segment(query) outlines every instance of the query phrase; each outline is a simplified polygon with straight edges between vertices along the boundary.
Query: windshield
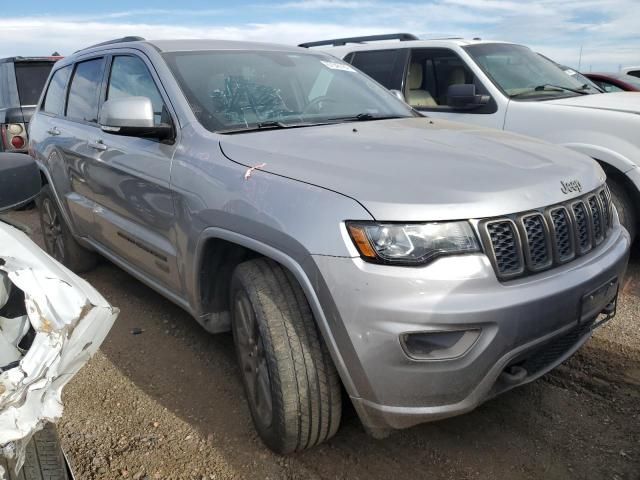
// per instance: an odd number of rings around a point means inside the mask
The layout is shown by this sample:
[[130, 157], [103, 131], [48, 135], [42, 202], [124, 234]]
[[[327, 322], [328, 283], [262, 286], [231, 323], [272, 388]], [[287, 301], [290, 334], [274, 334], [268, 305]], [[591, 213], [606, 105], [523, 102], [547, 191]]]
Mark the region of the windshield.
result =
[[413, 111], [381, 86], [349, 65], [333, 57], [316, 54], [263, 51], [204, 51], [200, 52], [171, 52], [163, 55], [181, 87], [200, 123], [210, 131], [238, 131], [267, 127], [307, 126], [312, 124], [415, 116]]
[[596, 93], [592, 88], [566, 73], [555, 63], [539, 55], [526, 47], [512, 44], [476, 44], [464, 48], [474, 60], [484, 71], [496, 86], [502, 90], [508, 97], [524, 100], [542, 100], [556, 98], [563, 96], [573, 96], [588, 93]]
[[15, 62], [15, 72], [19, 98], [21, 106], [28, 106], [37, 104], [45, 83], [54, 64], [54, 62], [43, 61], [45, 62]]

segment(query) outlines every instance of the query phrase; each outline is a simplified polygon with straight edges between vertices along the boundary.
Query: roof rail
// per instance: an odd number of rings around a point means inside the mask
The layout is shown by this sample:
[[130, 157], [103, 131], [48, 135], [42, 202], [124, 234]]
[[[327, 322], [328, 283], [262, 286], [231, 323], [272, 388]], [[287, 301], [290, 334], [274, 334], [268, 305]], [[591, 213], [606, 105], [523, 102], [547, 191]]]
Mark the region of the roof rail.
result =
[[340, 46], [345, 45], [348, 43], [361, 43], [371, 41], [394, 40], [404, 41], [419, 40], [417, 36], [407, 33], [395, 33], [391, 34], [374, 35], [355, 37], [334, 39], [312, 42], [303, 43], [298, 45], [300, 47], [307, 48], [319, 46], [325, 46], [329, 45], [334, 46]]
[[127, 36], [119, 38], [103, 42], [86, 47], [76, 51], [75, 53], [96, 47], [113, 44], [137, 41], [145, 41], [146, 39], [142, 37], [138, 36]]

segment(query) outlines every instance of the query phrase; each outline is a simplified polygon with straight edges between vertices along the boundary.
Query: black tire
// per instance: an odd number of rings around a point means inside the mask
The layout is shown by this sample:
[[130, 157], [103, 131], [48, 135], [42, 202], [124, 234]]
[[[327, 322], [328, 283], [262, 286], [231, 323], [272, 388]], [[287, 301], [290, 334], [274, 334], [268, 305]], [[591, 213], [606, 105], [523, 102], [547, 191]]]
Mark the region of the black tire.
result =
[[342, 408], [341, 391], [338, 375], [322, 339], [303, 291], [293, 276], [277, 263], [265, 258], [261, 258], [241, 263], [233, 273], [230, 291], [230, 305], [233, 335], [243, 382], [255, 428], [265, 444], [276, 453], [285, 454], [309, 448], [326, 440], [335, 434], [339, 426]]
[[607, 181], [612, 196], [612, 200], [616, 208], [621, 224], [626, 228], [629, 233], [631, 238], [631, 242], [633, 242], [636, 236], [637, 228], [637, 219], [636, 210], [630, 196], [622, 184], [610, 178]]
[[27, 446], [24, 465], [16, 477], [12, 466], [9, 465], [6, 459], [0, 456], [0, 465], [6, 470], [7, 480], [70, 480], [67, 471], [66, 464], [54, 424], [47, 424], [44, 429], [36, 433]]
[[81, 273], [91, 270], [97, 263], [98, 257], [96, 253], [88, 250], [79, 244], [73, 236], [60, 212], [56, 201], [48, 184], [43, 186], [37, 201], [37, 205], [45, 248], [48, 254], [74, 272]]

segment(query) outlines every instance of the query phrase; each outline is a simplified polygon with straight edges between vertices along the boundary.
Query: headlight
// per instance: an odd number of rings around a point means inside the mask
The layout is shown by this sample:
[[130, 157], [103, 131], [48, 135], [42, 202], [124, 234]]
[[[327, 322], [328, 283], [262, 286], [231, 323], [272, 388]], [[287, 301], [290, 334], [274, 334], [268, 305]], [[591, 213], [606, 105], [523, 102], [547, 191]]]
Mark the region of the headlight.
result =
[[466, 221], [411, 224], [378, 223], [372, 222], [350, 222], [346, 222], [348, 231], [362, 258], [370, 262], [409, 265], [419, 265], [427, 263], [439, 256], [445, 255], [471, 253], [480, 251], [480, 246], [470, 224]]

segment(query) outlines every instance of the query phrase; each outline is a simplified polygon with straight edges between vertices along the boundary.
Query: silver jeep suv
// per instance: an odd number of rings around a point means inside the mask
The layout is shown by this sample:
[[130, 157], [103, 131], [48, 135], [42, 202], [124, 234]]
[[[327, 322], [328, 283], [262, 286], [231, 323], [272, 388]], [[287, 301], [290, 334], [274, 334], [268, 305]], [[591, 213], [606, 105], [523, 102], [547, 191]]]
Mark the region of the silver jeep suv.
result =
[[30, 150], [40, 164], [46, 184], [38, 202], [48, 252], [75, 271], [87, 270], [101, 254], [188, 311], [208, 332], [232, 331], [253, 422], [265, 443], [280, 454], [310, 447], [329, 438], [339, 429], [343, 386], [367, 430], [376, 434], [467, 412], [492, 396], [535, 379], [565, 360], [588, 339], [593, 328], [614, 314], [618, 287], [626, 268], [629, 240], [613, 209], [601, 167], [585, 156], [522, 136], [422, 117], [372, 80], [333, 56], [294, 47], [221, 41], [154, 41], [128, 37], [82, 50], [56, 64], [31, 125]]

